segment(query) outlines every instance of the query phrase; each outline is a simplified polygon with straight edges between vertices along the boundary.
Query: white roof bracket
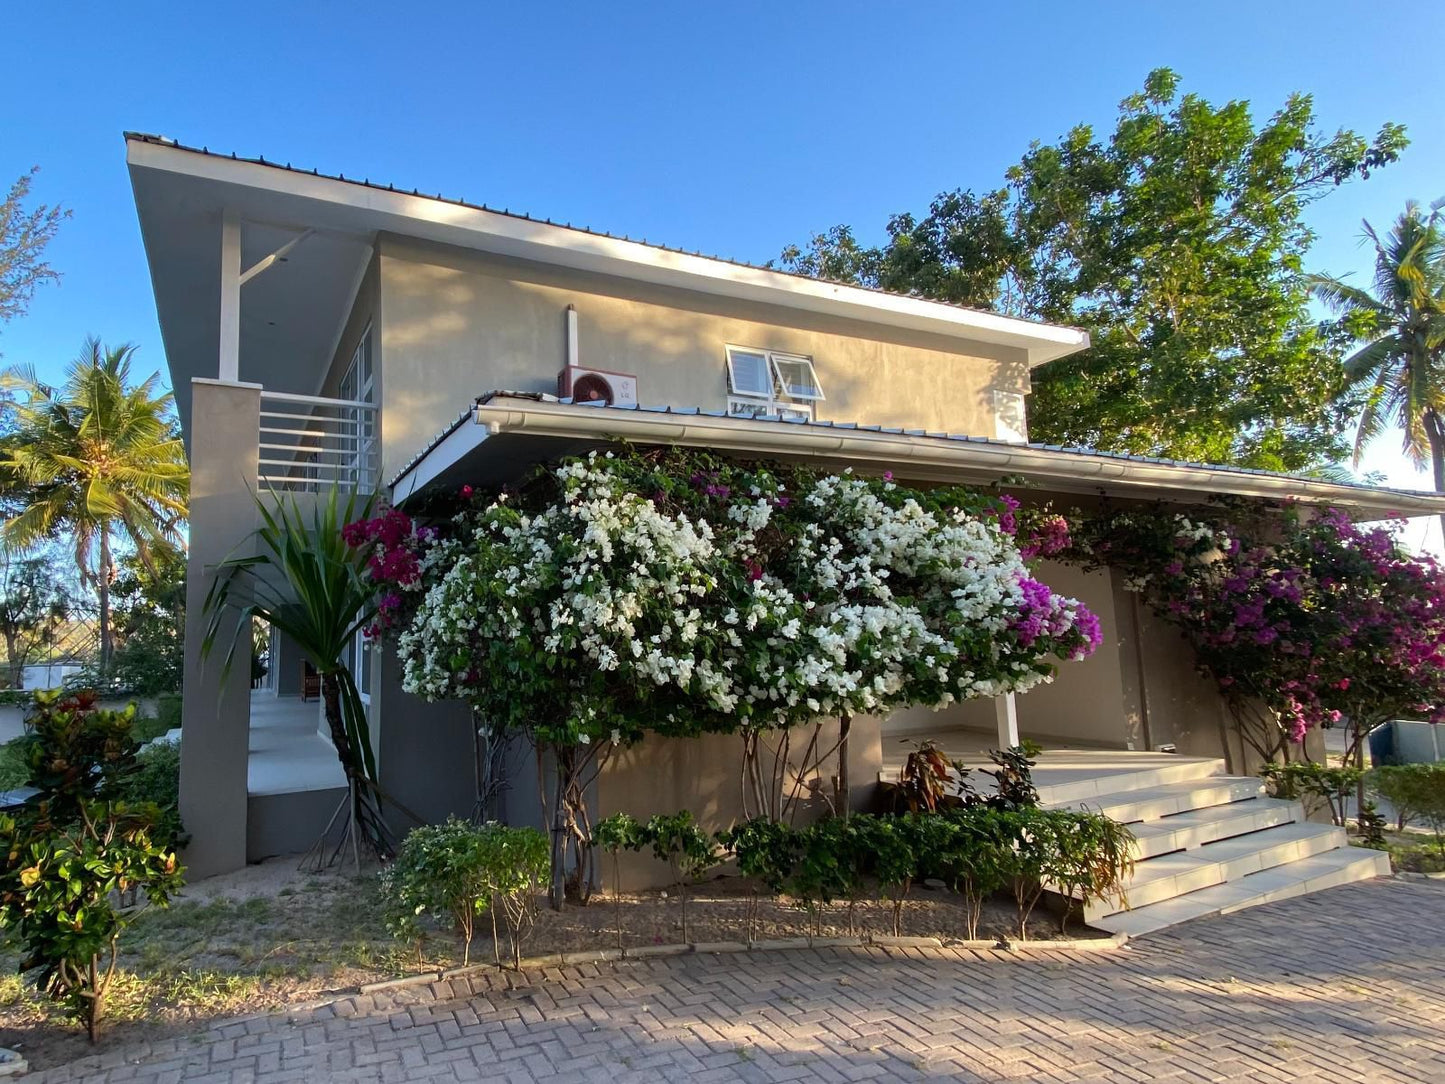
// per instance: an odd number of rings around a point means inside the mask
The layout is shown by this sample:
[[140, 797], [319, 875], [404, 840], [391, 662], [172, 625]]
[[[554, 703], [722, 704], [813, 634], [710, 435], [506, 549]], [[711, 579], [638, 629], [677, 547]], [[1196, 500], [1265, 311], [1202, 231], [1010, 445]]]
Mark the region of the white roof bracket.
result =
[[240, 274], [239, 285], [243, 286], [250, 280], [268, 269], [276, 263], [284, 260], [289, 252], [316, 232], [314, 229], [308, 228], [274, 251], [261, 259]]

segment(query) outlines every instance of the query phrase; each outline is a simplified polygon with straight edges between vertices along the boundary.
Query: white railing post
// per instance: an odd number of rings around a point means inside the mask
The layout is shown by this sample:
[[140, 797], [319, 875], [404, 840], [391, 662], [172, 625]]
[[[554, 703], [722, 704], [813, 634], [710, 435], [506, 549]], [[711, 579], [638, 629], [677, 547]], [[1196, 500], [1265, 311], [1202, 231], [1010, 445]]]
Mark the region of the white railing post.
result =
[[226, 212], [222, 221], [220, 261], [219, 333], [218, 350], [218, 376], [222, 381], [239, 382], [240, 290], [241, 258], [241, 228], [239, 220], [232, 212]]

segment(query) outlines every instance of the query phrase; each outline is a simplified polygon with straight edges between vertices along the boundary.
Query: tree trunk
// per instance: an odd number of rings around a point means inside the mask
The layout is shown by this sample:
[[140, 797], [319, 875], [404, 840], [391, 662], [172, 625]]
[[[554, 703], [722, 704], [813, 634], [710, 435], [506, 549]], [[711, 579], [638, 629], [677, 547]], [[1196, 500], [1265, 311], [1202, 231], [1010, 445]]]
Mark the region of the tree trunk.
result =
[[108, 530], [103, 527], [100, 533], [100, 563], [98, 580], [99, 616], [99, 649], [100, 657], [99, 670], [102, 686], [108, 680], [111, 650], [110, 607], [110, 551]]
[[340, 681], [334, 669], [321, 674], [323, 706], [330, 736], [347, 780], [351, 806], [350, 813], [352, 829], [377, 859], [384, 860], [389, 857], [389, 847], [380, 818], [380, 805], [373, 782], [365, 774], [360, 762], [360, 751], [354, 748], [347, 733], [340, 702]]
[[24, 660], [20, 657], [18, 647], [18, 638], [11, 628], [6, 628], [4, 632], [7, 654], [9, 688], [13, 690], [19, 690], [23, 688], [24, 669]]
[[849, 817], [851, 806], [849, 772], [849, 738], [851, 727], [851, 715], [845, 711], [839, 717], [839, 732], [837, 787], [836, 800], [839, 814], [844, 820]]
[[[1427, 408], [1424, 413], [1424, 425], [1430, 445], [1434, 485], [1437, 492], [1445, 493], [1445, 428], [1440, 417], [1433, 408]], [[1442, 533], [1445, 533], [1445, 511], [1440, 514]]]

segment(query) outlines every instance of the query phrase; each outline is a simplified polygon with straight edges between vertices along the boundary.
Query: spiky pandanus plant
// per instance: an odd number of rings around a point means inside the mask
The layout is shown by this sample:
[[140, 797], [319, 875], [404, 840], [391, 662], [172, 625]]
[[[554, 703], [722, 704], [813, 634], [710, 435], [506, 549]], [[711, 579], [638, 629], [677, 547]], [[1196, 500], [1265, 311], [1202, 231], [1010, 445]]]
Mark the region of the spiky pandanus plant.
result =
[[347, 781], [348, 793], [310, 852], [318, 866], [333, 863], [349, 848], [359, 869], [362, 847], [379, 860], [391, 857], [394, 839], [385, 821], [366, 709], [345, 657], [356, 636], [375, 619], [375, 594], [364, 576], [370, 548], [347, 545], [342, 528], [355, 520], [369, 518], [375, 499], [351, 492], [343, 502], [334, 487], [305, 514], [293, 494], [274, 494], [271, 504], [257, 496], [261, 522], [246, 553], [220, 562], [205, 601], [206, 628], [201, 657], [210, 656], [228, 621], [233, 621], [224, 666], [228, 672], [238, 643], [249, 643], [253, 619], [262, 619], [291, 638], [319, 674], [326, 722]]

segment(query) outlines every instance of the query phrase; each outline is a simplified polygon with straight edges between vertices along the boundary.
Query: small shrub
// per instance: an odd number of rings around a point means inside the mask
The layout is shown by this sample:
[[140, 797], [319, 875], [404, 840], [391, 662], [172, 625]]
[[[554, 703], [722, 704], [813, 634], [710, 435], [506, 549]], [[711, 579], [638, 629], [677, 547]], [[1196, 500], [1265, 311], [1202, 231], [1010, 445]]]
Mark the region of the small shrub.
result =
[[1438, 838], [1445, 830], [1445, 763], [1386, 765], [1375, 768], [1367, 775], [1367, 785], [1373, 793], [1389, 802], [1397, 813], [1397, 827], [1401, 830], [1411, 823], [1424, 823], [1432, 827]]
[[134, 705], [123, 711], [97, 711], [93, 694], [66, 696], [57, 691], [35, 693], [35, 711], [26, 721], [29, 732], [21, 741], [30, 784], [38, 791], [17, 814], [0, 817], [0, 842], [8, 853], [0, 878], [0, 928], [10, 931], [23, 943], [20, 973], [32, 972], [37, 986], [83, 1021], [94, 1042], [115, 971], [120, 936], [131, 917], [117, 908], [116, 899], [139, 891], [154, 905], [165, 906], [181, 883], [181, 869], [171, 846], [158, 841], [159, 808], [148, 802], [128, 803], [125, 789], [136, 772], [138, 746], [133, 737]]
[[1364, 773], [1361, 769], [1350, 767], [1335, 767], [1309, 762], [1294, 762], [1286, 764], [1267, 764], [1259, 772], [1268, 785], [1271, 795], [1277, 798], [1304, 800], [1307, 806], [1317, 806], [1320, 802], [1327, 808], [1335, 825], [1344, 827], [1349, 800], [1356, 792]]
[[613, 892], [616, 907], [617, 943], [619, 949], [623, 948], [623, 925], [620, 880], [620, 854], [623, 849], [638, 851], [644, 844], [645, 838], [642, 826], [634, 817], [625, 813], [616, 813], [600, 821], [593, 830], [592, 844], [611, 855], [614, 875]]
[[184, 846], [190, 838], [184, 833], [179, 812], [180, 743], [155, 742], [140, 749], [136, 758], [136, 771], [122, 784], [122, 794], [127, 804], [136, 805], [150, 803], [157, 807], [159, 814], [153, 835], [160, 845], [172, 848]]
[[1012, 859], [1009, 837], [1002, 820], [988, 807], [978, 806], [960, 812], [950, 817], [957, 829], [945, 852], [937, 856], [939, 876], [964, 898], [966, 934], [968, 940], [977, 939], [983, 904], [987, 898], [1008, 885]]
[[463, 964], [469, 964], [477, 917], [491, 910], [495, 959], [501, 960], [496, 920], [499, 909], [510, 931], [513, 961], [519, 959], [521, 941], [533, 918], [536, 892], [545, 878], [549, 860], [545, 835], [536, 829], [509, 827], [492, 822], [479, 826], [450, 817], [444, 824], [419, 827], [407, 835], [393, 861], [381, 872], [384, 923], [394, 938], [416, 942], [419, 954], [425, 931], [420, 921], [423, 916], [452, 925], [463, 939]]
[[756, 919], [759, 888], [765, 889], [771, 895], [782, 894], [800, 858], [800, 843], [798, 833], [786, 824], [764, 817], [757, 817], [718, 834], [716, 838], [721, 846], [733, 854], [740, 874], [748, 879], [752, 890], [746, 915], [745, 940], [750, 944]]
[[690, 811], [684, 810], [671, 815], [655, 814], [640, 830], [641, 840], [651, 847], [655, 857], [669, 864], [680, 899], [682, 938], [685, 943], [688, 939], [687, 906], [689, 885], [722, 860], [715, 839], [697, 826]]
[[1051, 827], [1052, 845], [1049, 850], [1050, 860], [1043, 872], [1051, 884], [1060, 889], [1065, 898], [1065, 906], [1061, 914], [1060, 930], [1065, 932], [1071, 910], [1070, 901], [1077, 897], [1081, 907], [1094, 900], [1120, 896], [1122, 886], [1134, 868], [1134, 835], [1126, 826], [1097, 814], [1053, 809], [1042, 814]]

